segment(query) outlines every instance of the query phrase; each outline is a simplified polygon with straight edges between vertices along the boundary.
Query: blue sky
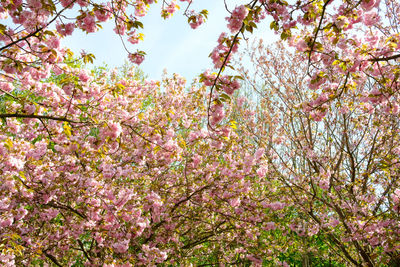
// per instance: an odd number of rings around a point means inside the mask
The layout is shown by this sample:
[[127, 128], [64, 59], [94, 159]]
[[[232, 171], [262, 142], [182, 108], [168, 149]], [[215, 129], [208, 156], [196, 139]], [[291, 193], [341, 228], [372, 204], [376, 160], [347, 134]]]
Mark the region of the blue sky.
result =
[[[193, 2], [190, 8], [199, 11], [206, 9], [210, 12], [207, 22], [195, 30], [191, 29], [183, 12], [186, 8], [187, 2], [179, 2], [181, 9], [172, 18], [165, 20], [160, 17], [160, 3], [151, 6], [149, 12], [141, 21], [144, 25], [144, 41], [136, 45], [126, 44], [131, 51], [144, 50], [147, 54], [146, 59], [139, 67], [152, 79], [160, 79], [165, 68], [168, 73], [178, 73], [183, 76], [189, 81], [206, 69], [212, 67], [211, 60], [207, 57], [216, 45], [219, 34], [227, 30], [225, 17], [229, 15], [225, 9], [224, 0], [198, 0]], [[113, 31], [113, 22], [103, 25], [103, 29], [96, 33], [87, 35], [77, 30], [69, 37], [64, 40], [63, 44], [71, 49], [75, 53], [79, 53], [82, 49], [95, 55], [96, 59], [95, 64], [100, 66], [103, 62], [112, 67], [117, 67], [122, 65], [126, 59], [126, 53], [120, 39]], [[262, 38], [267, 42], [278, 39], [269, 28], [269, 23], [262, 23], [262, 30], [257, 30], [250, 38]], [[244, 4], [249, 1], [228, 0], [227, 4], [231, 10], [237, 5]]]

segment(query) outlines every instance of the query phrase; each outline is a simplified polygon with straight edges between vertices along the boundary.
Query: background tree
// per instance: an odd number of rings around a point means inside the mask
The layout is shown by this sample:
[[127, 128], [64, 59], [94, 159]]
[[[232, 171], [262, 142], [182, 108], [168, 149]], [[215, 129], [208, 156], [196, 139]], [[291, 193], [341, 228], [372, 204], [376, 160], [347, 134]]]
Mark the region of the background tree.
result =
[[399, 261], [399, 188], [399, 124], [396, 106], [398, 95], [397, 91], [390, 95], [373, 95], [365, 96], [364, 92], [377, 90], [378, 85], [372, 77], [365, 79], [363, 83], [357, 83], [335, 71], [335, 65], [328, 70], [329, 83], [338, 82], [334, 89], [346, 91], [340, 98], [335, 98], [330, 88], [323, 87], [317, 90], [309, 87], [307, 80], [308, 63], [304, 61], [302, 55], [285, 50], [281, 44], [273, 48], [267, 48], [260, 42], [253, 49], [249, 49], [248, 54], [254, 68], [249, 70], [245, 65], [241, 70], [249, 89], [258, 93], [254, 105], [254, 117], [246, 117], [247, 111], [240, 113], [238, 124], [242, 135], [250, 135], [257, 146], [265, 148], [265, 156], [268, 162], [268, 172], [264, 175], [278, 193], [287, 196], [281, 199], [287, 207], [286, 216], [293, 215], [291, 221], [281, 222], [289, 232], [304, 239], [304, 244], [294, 244], [289, 249], [300, 249], [309, 257], [331, 258], [345, 264], [375, 266], [381, 263], [394, 264]]

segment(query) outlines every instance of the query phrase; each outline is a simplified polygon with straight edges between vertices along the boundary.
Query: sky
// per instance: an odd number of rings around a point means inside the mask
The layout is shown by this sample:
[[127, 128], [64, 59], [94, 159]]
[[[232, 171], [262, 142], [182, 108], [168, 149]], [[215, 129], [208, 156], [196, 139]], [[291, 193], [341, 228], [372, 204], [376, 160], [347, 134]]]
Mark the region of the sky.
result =
[[[203, 9], [209, 10], [208, 21], [195, 30], [191, 29], [183, 13], [187, 6], [187, 2], [179, 2], [181, 9], [169, 19], [165, 20], [160, 16], [161, 6], [160, 2], [151, 6], [147, 15], [140, 20], [144, 25], [144, 41], [135, 46], [125, 43], [132, 53], [137, 49], [145, 51], [147, 55], [145, 61], [139, 66], [150, 79], [160, 80], [165, 69], [169, 74], [178, 73], [189, 81], [205, 70], [212, 67], [211, 60], [208, 56], [217, 44], [217, 40], [221, 32], [227, 31], [225, 17], [229, 14], [225, 9], [224, 0], [197, 0], [189, 7], [199, 12]], [[95, 65], [101, 65], [105, 63], [110, 67], [122, 66], [126, 59], [127, 54], [119, 37], [113, 31], [114, 24], [110, 21], [98, 32], [87, 35], [79, 30], [63, 40], [63, 45], [67, 46], [76, 54], [83, 50], [96, 56]], [[278, 39], [269, 28], [269, 23], [262, 23], [263, 27], [255, 32], [250, 39], [263, 38], [265, 42], [271, 42]], [[237, 0], [227, 0], [227, 6], [232, 11], [236, 5], [244, 4], [249, 1]]]

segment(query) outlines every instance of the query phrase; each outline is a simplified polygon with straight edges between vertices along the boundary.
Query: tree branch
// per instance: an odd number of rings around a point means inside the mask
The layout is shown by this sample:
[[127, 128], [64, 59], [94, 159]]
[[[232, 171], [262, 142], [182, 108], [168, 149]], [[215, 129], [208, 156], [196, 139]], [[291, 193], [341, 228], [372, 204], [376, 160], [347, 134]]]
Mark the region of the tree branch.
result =
[[27, 118], [40, 119], [38, 120], [44, 119], [48, 119], [52, 120], [61, 121], [72, 123], [85, 123], [83, 122], [75, 121], [62, 117], [56, 117], [45, 115], [24, 114], [12, 113], [14, 114], [8, 113], [4, 113], [6, 114], [0, 114], [0, 118]]

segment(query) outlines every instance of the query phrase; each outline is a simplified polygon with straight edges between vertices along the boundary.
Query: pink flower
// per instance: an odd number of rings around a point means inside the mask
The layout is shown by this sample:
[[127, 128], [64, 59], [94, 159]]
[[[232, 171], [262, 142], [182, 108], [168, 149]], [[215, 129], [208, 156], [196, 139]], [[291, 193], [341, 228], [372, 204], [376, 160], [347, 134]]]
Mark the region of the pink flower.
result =
[[62, 89], [64, 90], [65, 94], [70, 95], [72, 95], [73, 91], [75, 88], [73, 84], [71, 83], [64, 85]]
[[81, 22], [80, 20], [81, 25], [81, 29], [82, 29], [89, 33], [95, 32], [97, 29], [96, 23], [95, 21], [95, 17], [91, 15], [87, 14], [86, 15]]
[[179, 7], [176, 3], [177, 2], [173, 1], [167, 6], [166, 11], [171, 14], [173, 14], [177, 9], [178, 11]]
[[26, 104], [24, 108], [27, 113], [28, 114], [32, 114], [34, 113], [36, 109], [35, 105], [31, 104]]
[[332, 219], [334, 220], [331, 220], [329, 224], [331, 227], [336, 227], [340, 222], [336, 219]]
[[204, 19], [202, 15], [200, 14], [195, 15], [193, 14], [189, 19], [189, 24], [193, 30], [194, 29], [195, 29], [204, 23]]
[[107, 21], [111, 16], [111, 10], [110, 12], [107, 6], [101, 5], [101, 8], [98, 9], [94, 11], [94, 13], [98, 21], [103, 22]]
[[113, 243], [113, 247], [117, 253], [123, 253], [127, 251], [129, 247], [129, 241], [131, 241], [127, 239], [122, 241], [121, 241], [114, 244]]
[[0, 82], [0, 90], [2, 90], [6, 92], [12, 92], [10, 91], [14, 90], [14, 86], [10, 83], [6, 82]]
[[400, 203], [400, 189], [396, 189], [394, 192], [394, 194], [392, 196], [393, 202], [397, 204]]
[[12, 156], [8, 158], [8, 164], [12, 167], [13, 167], [18, 170], [22, 170], [25, 164], [26, 163], [22, 160], [18, 158], [16, 158]]
[[254, 156], [255, 160], [259, 160], [263, 155], [265, 150], [263, 149], [265, 148], [260, 148], [255, 152]]
[[[379, 17], [376, 12], [368, 12], [370, 13], [365, 13], [363, 17], [363, 21], [366, 26], [372, 26], [378, 22], [379, 21]], [[372, 0], [371, 1], [372, 3]]]
[[2, 220], [0, 220], [0, 227], [5, 228], [11, 226], [13, 222], [13, 218], [12, 217]]
[[247, 255], [247, 259], [248, 259], [252, 262], [253, 266], [262, 266], [262, 260], [252, 255]]
[[227, 17], [226, 19], [228, 22], [228, 27], [232, 33], [235, 33], [241, 29], [243, 21], [246, 17], [248, 14], [248, 10], [246, 6], [242, 5], [240, 5], [234, 9], [231, 15], [231, 17]]
[[380, 1], [381, 0], [363, 0], [361, 4], [361, 6], [365, 11], [369, 11], [373, 8], [378, 6]]
[[240, 205], [241, 201], [239, 197], [235, 197], [237, 198], [233, 198], [229, 199], [229, 203], [232, 207], [236, 207]]
[[259, 169], [258, 168], [256, 172], [260, 177], [264, 177], [266, 174], [268, 170], [269, 169], [265, 166], [261, 166]]
[[72, 0], [60, 0], [61, 4], [64, 8], [69, 7], [67, 8], [72, 8], [74, 5], [74, 1]]
[[87, 82], [90, 78], [87, 71], [83, 69], [79, 72], [78, 77], [82, 82]]
[[128, 54], [130, 55], [128, 57], [130, 61], [131, 62], [135, 64], [139, 65], [143, 62], [145, 58], [143, 54], [141, 53], [136, 53], [132, 54]]
[[118, 138], [122, 132], [122, 128], [120, 124], [118, 123], [111, 123], [110, 125], [109, 123], [110, 132], [109, 136], [114, 139]]
[[329, 188], [329, 186], [330, 184], [328, 179], [321, 179], [319, 182], [320, 189], [321, 188], [325, 190], [328, 190]]
[[[236, 90], [240, 88], [240, 84], [238, 80], [235, 80], [231, 81], [227, 81], [222, 87], [225, 92], [229, 95], [232, 95]], [[222, 77], [221, 79], [223, 79]]]
[[285, 204], [280, 202], [272, 202], [274, 203], [263, 204], [264, 208], [269, 208], [275, 211], [283, 209], [285, 206]]
[[273, 222], [267, 222], [264, 228], [264, 230], [265, 230], [267, 231], [276, 229], [276, 224]]
[[88, 2], [85, 0], [77, 0], [78, 5], [82, 7], [84, 7], [88, 5]]
[[127, 40], [132, 44], [136, 44], [140, 42], [139, 41], [142, 39], [142, 35], [138, 34], [135, 33], [135, 32], [131, 32], [127, 34], [129, 34], [129, 36]]
[[308, 44], [303, 40], [305, 39], [301, 39], [297, 42], [296, 47], [296, 49], [299, 51], [303, 52], [307, 50], [308, 48]]
[[42, 8], [42, 4], [41, 1], [35, 0], [28, 0], [27, 2], [30, 8], [34, 9], [38, 9]]
[[57, 24], [56, 27], [57, 31], [63, 36], [67, 36], [72, 34], [74, 30], [75, 26], [73, 23], [69, 23], [65, 24]]
[[219, 123], [225, 116], [225, 112], [223, 108], [223, 105], [214, 105], [212, 108], [211, 121], [211, 125], [215, 125]]
[[49, 48], [53, 49], [55, 48], [59, 48], [60, 44], [60, 39], [54, 36], [53, 36], [51, 37], [50, 37], [48, 41], [47, 42], [47, 43], [49, 47]]
[[193, 163], [193, 168], [197, 168], [201, 163], [202, 161], [202, 157], [200, 155], [196, 154], [196, 155], [192, 157]]

